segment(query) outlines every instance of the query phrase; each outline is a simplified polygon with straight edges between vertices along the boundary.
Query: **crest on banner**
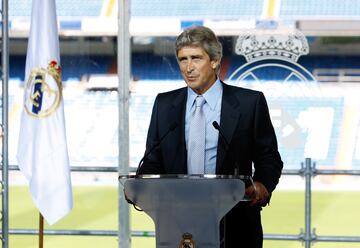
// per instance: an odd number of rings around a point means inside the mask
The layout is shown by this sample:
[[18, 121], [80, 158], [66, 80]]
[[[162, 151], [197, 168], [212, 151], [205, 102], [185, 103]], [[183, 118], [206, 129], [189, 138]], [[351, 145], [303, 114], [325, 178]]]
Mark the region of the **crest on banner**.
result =
[[62, 98], [61, 72], [61, 68], [56, 60], [49, 61], [48, 68], [36, 68], [32, 69], [29, 78], [25, 87], [25, 92], [24, 107], [27, 114], [32, 117], [40, 119], [47, 117], [54, 113], [59, 106]]

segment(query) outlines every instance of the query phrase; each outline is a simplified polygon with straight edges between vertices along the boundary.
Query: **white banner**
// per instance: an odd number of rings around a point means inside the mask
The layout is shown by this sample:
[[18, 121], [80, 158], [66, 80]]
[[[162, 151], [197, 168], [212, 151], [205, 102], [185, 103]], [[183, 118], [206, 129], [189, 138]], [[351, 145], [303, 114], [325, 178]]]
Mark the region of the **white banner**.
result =
[[31, 25], [27, 52], [24, 91], [24, 102], [21, 123], [17, 156], [20, 169], [28, 180], [31, 193], [36, 206], [49, 224], [53, 224], [67, 214], [72, 208], [72, 195], [69, 160], [67, 149], [62, 91], [58, 33], [55, 0], [33, 0], [32, 7]]

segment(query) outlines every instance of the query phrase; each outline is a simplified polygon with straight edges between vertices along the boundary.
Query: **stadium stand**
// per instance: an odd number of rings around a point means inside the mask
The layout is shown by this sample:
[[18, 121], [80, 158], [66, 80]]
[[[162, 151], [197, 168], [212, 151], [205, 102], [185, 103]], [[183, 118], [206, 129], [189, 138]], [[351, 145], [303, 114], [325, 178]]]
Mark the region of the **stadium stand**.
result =
[[[261, 0], [252, 0], [236, 1], [232, 0], [216, 1], [212, 1], [210, 6], [208, 0], [176, 0], [172, 1], [160, 0], [149, 1], [143, 0], [131, 1], [131, 13], [133, 17], [182, 17], [194, 19], [195, 15], [197, 19], [206, 17], [219, 18], [250, 18], [259, 17], [262, 11], [263, 1]], [[70, 17], [74, 18], [81, 17], [98, 17], [102, 15], [102, 9], [106, 1], [102, 0], [93, 0], [85, 2], [81, 0], [57, 0], [57, 13], [60, 20], [63, 17]], [[13, 0], [9, 2], [10, 17], [26, 17], [30, 15], [31, 9], [31, 1]]]
[[176, 59], [174, 55], [170, 56], [159, 56], [149, 53], [132, 53], [132, 74], [134, 78], [144, 80], [152, 79], [153, 80], [166, 79], [164, 80], [170, 79], [177, 80], [181, 79], [181, 75], [179, 73], [178, 67]]
[[204, 17], [223, 18], [237, 18], [241, 16], [243, 18], [250, 18], [259, 17], [262, 11], [263, 1], [261, 0], [248, 0], [240, 1], [228, 0], [218, 1], [196, 0], [174, 0], [170, 1], [164, 0], [155, 0], [151, 1], [143, 0], [132, 1], [132, 16], [137, 17], [187, 17], [193, 19], [199, 19]]
[[[62, 72], [62, 78], [64, 82], [70, 79], [74, 79], [81, 80], [85, 76], [92, 74], [107, 74], [110, 72], [111, 68], [114, 58], [111, 56], [78, 56], [76, 55], [72, 56], [61, 56]], [[10, 63], [10, 78], [16, 79], [17, 78], [22, 80], [24, 79], [25, 67], [26, 56], [21, 56], [11, 56]]]
[[[75, 0], [56, 0], [57, 8], [57, 15], [60, 17], [82, 17], [80, 18], [91, 16], [100, 16], [102, 6], [104, 2], [103, 0], [93, 0], [89, 1]], [[29, 16], [31, 12], [31, 1], [15, 0], [11, 0], [9, 3], [9, 13], [10, 17], [22, 17]]]
[[[146, 53], [132, 53], [132, 76], [134, 80], [181, 80], [176, 60], [173, 55], [162, 56], [144, 52]], [[92, 74], [109, 74], [112, 69], [114, 61], [114, 56], [72, 56], [66, 55], [61, 57], [63, 72], [63, 81], [74, 79], [81, 80], [82, 78]], [[334, 69], [338, 70], [349, 69], [356, 69], [360, 68], [360, 56], [317, 56], [313, 55], [300, 57], [299, 64], [305, 67], [308, 71], [313, 72], [320, 69]], [[24, 79], [25, 56], [11, 56], [10, 63], [10, 77], [13, 79]], [[224, 74], [226, 79], [240, 66], [246, 63], [245, 58], [241, 56], [234, 55], [225, 57], [229, 60], [229, 66], [221, 68], [225, 70]], [[284, 70], [274, 68], [271, 72], [262, 72], [265, 79], [276, 80], [283, 77]], [[350, 71], [349, 71], [348, 75], [353, 76]], [[332, 71], [333, 74], [338, 71]], [[357, 72], [355, 76], [359, 74]]]
[[[109, 49], [102, 55], [100, 46], [99, 54], [86, 54], [86, 46], [82, 51], [70, 50], [60, 56], [63, 70], [64, 94], [66, 101], [66, 110], [70, 151], [72, 162], [83, 163], [90, 161], [107, 164], [116, 160], [115, 154], [107, 151], [115, 151], [117, 144], [116, 121], [114, 117], [116, 102], [114, 88], [106, 89], [107, 84], [90, 92], [86, 86], [91, 79], [96, 77], [98, 82], [102, 80], [112, 80], [116, 71], [116, 59], [114, 50]], [[148, 45], [131, 43], [137, 48], [131, 53], [131, 76], [132, 76], [130, 105], [131, 131], [131, 165], [135, 166], [144, 148], [144, 142], [153, 99], [156, 91], [179, 87], [183, 85], [174, 54], [161, 46], [167, 43], [154, 37]], [[289, 85], [280, 85], [275, 91], [269, 81], [275, 84], [281, 81], [288, 72], [279, 67], [272, 67], [271, 70], [258, 70], [258, 75], [266, 84], [260, 86], [250, 77], [245, 79], [247, 86], [262, 89], [271, 92], [281, 92], [298, 98], [286, 98], [279, 102], [283, 107], [280, 111], [275, 103], [279, 103], [278, 99], [270, 94], [269, 101], [271, 106], [286, 115], [282, 117], [297, 133], [301, 140], [311, 140], [311, 131], [313, 127], [308, 127], [310, 120], [303, 121], [302, 126], [296, 126], [297, 120], [305, 114], [311, 116], [313, 109], [326, 109], [333, 113], [322, 117], [331, 123], [331, 133], [323, 134], [329, 142], [323, 147], [328, 147], [328, 154], [324, 157], [318, 156], [320, 164], [335, 164], [336, 144], [341, 136], [340, 127], [346, 124], [342, 119], [342, 111], [347, 93], [319, 96], [321, 89], [312, 95], [294, 77]], [[147, 20], [166, 18], [174, 18], [179, 20], [179, 28], [209, 19], [215, 22], [222, 20], [262, 20], [263, 16], [265, 0], [232, 0], [216, 1], [196, 0], [175, 0], [171, 1], [159, 0], [150, 1], [142, 0], [135, 0], [131, 2], [131, 18], [148, 18]], [[341, 52], [343, 47], [341, 43], [316, 53], [310, 47], [315, 43], [323, 49], [320, 37], [309, 37], [310, 55], [301, 57], [298, 62], [321, 82], [328, 82], [330, 91], [340, 92], [334, 82], [358, 82], [360, 77], [360, 53], [353, 49], [346, 53]], [[360, 2], [356, 0], [336, 1], [282, 0], [277, 18], [294, 25], [297, 20], [316, 18], [321, 19], [360, 19]], [[61, 30], [74, 30], [76, 35], [83, 36], [82, 29], [83, 20], [91, 16], [95, 21], [105, 16], [103, 9], [109, 7], [107, 1], [101, 0], [84, 1], [80, 0], [56, 0]], [[221, 77], [226, 81], [234, 71], [246, 63], [245, 58], [234, 54], [234, 46], [235, 35], [220, 37], [224, 43], [224, 56]], [[285, 149], [287, 137], [282, 134], [287, 132], [286, 126], [280, 125], [276, 128], [279, 136], [281, 151], [289, 158], [288, 167], [299, 165], [294, 162], [302, 160], [309, 144], [304, 143], [290, 151]], [[24, 85], [25, 51], [10, 55], [10, 83], [15, 87]], [[29, 18], [31, 1], [12, 0], [10, 4], [10, 21]], [[15, 90], [10, 97], [11, 114], [18, 118], [19, 93]], [[101, 139], [102, 146], [108, 148], [101, 152], [91, 141]], [[360, 152], [357, 152], [352, 164], [360, 164]], [[79, 119], [76, 113], [84, 113], [84, 118]], [[16, 135], [11, 135], [14, 139], [10, 144], [16, 144]], [[359, 137], [353, 143], [360, 147]], [[94, 41], [85, 38], [82, 44]], [[326, 88], [325, 84], [319, 84], [318, 89]], [[352, 40], [349, 46], [356, 44], [356, 40]], [[144, 41], [149, 37], [138, 37]], [[355, 131], [359, 123], [353, 125]], [[14, 150], [12, 160], [15, 164]], [[25, 45], [26, 40], [20, 37]], [[96, 41], [101, 44], [101, 38]], [[62, 42], [69, 41], [65, 38]]]
[[313, 18], [320, 19], [326, 18], [328, 19], [332, 18], [341, 19], [359, 19], [360, 13], [360, 2], [357, 0], [348, 0], [344, 1], [332, 0], [318, 0], [314, 1], [310, 0], [285, 0], [281, 1], [280, 14], [279, 18], [287, 20], [315, 19]]
[[[65, 98], [65, 110], [66, 112], [68, 132], [67, 131], [69, 153], [74, 163], [79, 165], [98, 162], [102, 165], [112, 166], [117, 157], [117, 128], [118, 124], [116, 115], [117, 111], [117, 95], [110, 92], [95, 91], [97, 92], [88, 92], [85, 94], [78, 94], [74, 95], [68, 94], [64, 94]], [[78, 118], [80, 112], [82, 118]]]

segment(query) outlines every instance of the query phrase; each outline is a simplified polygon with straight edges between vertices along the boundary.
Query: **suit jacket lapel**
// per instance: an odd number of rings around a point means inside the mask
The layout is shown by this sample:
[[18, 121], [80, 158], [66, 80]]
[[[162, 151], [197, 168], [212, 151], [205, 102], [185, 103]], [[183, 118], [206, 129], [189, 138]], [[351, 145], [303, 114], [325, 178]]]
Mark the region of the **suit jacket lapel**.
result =
[[[168, 140], [172, 140], [171, 149], [168, 149], [169, 153], [169, 158], [173, 158], [173, 161], [169, 161], [172, 164], [171, 173], [182, 174], [187, 174], [187, 158], [185, 140], [185, 114], [187, 94], [187, 88], [184, 88], [184, 90], [181, 90], [172, 103], [172, 105], [167, 114], [169, 122], [175, 122], [179, 125], [174, 131], [172, 135], [173, 139]], [[173, 142], [177, 140], [180, 142]]]
[[[240, 104], [238, 100], [231, 90], [231, 87], [223, 83], [223, 91], [222, 102], [220, 122], [220, 128], [225, 137], [226, 141], [230, 144], [235, 130], [239, 120], [241, 111], [240, 110]], [[223, 163], [227, 153], [226, 146], [220, 137], [219, 138], [217, 152], [216, 173], [219, 174], [221, 173], [221, 168], [224, 166]]]

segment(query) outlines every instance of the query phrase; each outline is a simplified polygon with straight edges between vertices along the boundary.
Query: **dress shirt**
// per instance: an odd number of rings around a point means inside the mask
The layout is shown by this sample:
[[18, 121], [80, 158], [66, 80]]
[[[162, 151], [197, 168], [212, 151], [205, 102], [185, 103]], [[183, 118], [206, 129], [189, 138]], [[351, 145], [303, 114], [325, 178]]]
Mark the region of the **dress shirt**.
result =
[[[205, 103], [203, 107], [206, 122], [205, 139], [205, 174], [216, 174], [216, 161], [218, 140], [219, 134], [217, 130], [212, 125], [213, 121], [217, 121], [220, 125], [221, 104], [223, 91], [222, 83], [218, 80], [202, 95], [205, 99]], [[185, 127], [185, 132], [186, 150], [188, 147], [189, 129], [191, 121], [192, 116], [195, 110], [195, 99], [197, 95], [189, 86], [188, 88], [188, 94], [186, 106]]]

